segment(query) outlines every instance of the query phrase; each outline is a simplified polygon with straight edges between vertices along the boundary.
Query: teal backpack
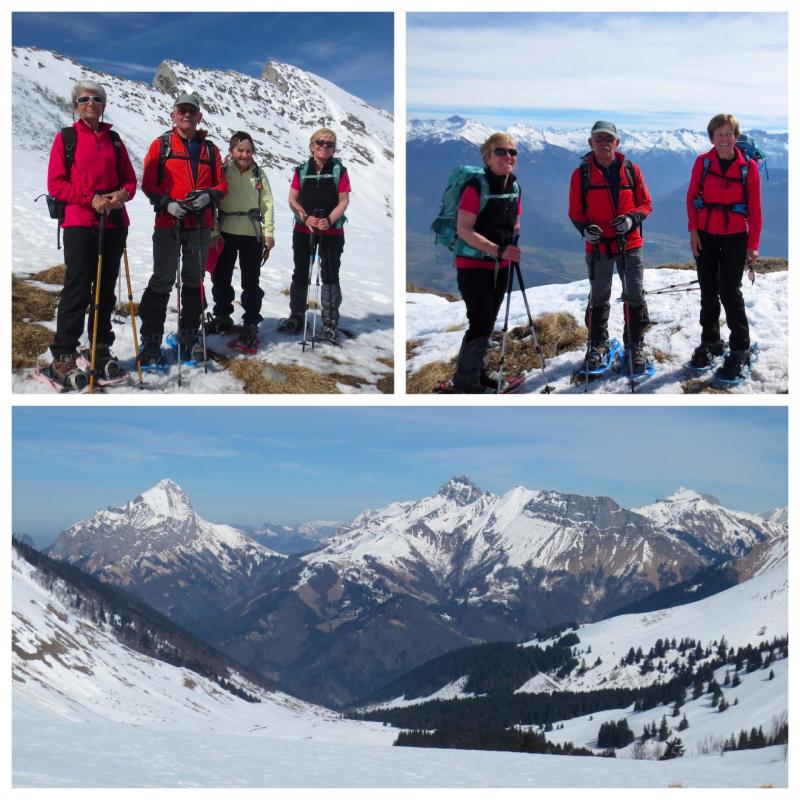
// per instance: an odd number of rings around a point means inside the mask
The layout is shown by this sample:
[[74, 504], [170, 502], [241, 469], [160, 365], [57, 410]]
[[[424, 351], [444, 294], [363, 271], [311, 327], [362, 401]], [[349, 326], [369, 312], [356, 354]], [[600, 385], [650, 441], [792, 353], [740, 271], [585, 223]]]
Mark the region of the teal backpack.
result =
[[515, 180], [511, 192], [503, 194], [491, 194], [488, 181], [483, 167], [469, 166], [459, 166], [451, 173], [442, 197], [439, 211], [431, 226], [435, 234], [435, 245], [443, 246], [459, 255], [477, 258], [485, 258], [485, 253], [475, 249], [457, 238], [457, 217], [460, 198], [467, 183], [476, 178], [480, 181], [479, 213], [484, 209], [489, 199], [519, 199], [521, 189]]

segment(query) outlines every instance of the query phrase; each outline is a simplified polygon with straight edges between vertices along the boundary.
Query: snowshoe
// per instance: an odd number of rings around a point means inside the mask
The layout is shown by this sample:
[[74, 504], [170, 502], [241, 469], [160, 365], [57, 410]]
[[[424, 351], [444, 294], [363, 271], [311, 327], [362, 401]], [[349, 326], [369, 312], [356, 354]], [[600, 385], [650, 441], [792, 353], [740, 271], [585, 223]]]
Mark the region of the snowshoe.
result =
[[259, 344], [259, 325], [244, 325], [239, 330], [235, 340], [228, 345], [233, 349], [252, 355], [257, 352]]
[[[107, 382], [117, 382], [121, 379], [124, 380], [127, 376], [122, 370], [118, 360], [111, 352], [109, 346], [102, 346], [98, 345], [95, 354], [95, 381], [101, 380]], [[79, 367], [88, 374], [91, 367], [91, 348], [82, 349], [78, 362]]]
[[78, 364], [76, 355], [72, 353], [55, 357], [44, 375], [54, 382], [59, 391], [73, 391], [82, 392], [88, 385], [88, 377]]
[[[617, 357], [618, 373], [627, 379], [637, 383], [641, 382], [655, 375], [656, 371], [655, 365], [652, 359], [647, 358], [643, 346], [634, 346], [630, 352], [625, 349], [620, 350]], [[631, 363], [632, 362], [633, 371], [631, 375]]]
[[704, 373], [719, 366], [721, 359], [726, 355], [727, 347], [721, 340], [715, 343], [702, 343], [695, 349], [691, 358], [684, 366], [688, 369], [696, 373]]
[[226, 315], [222, 316], [218, 316], [206, 314], [205, 330], [207, 335], [220, 334], [226, 334], [234, 328], [234, 323], [232, 318]]
[[[484, 382], [471, 391], [461, 391], [457, 390], [451, 378], [450, 380], [440, 382], [433, 393], [446, 394], [497, 394], [497, 382], [494, 380], [494, 388]], [[499, 394], [513, 393], [519, 390], [525, 381], [525, 376], [521, 375], [505, 377]]]
[[315, 337], [315, 341], [328, 344], [340, 345], [340, 344], [337, 340], [337, 328], [333, 325], [325, 324], [323, 327], [321, 332]]
[[151, 339], [143, 337], [139, 353], [139, 364], [143, 372], [165, 372], [169, 370], [169, 364], [161, 349], [161, 336]]
[[759, 349], [757, 344], [753, 344], [748, 351], [730, 351], [726, 356], [723, 365], [715, 371], [714, 382], [724, 386], [737, 386], [750, 377], [752, 365], [758, 361]]
[[573, 375], [573, 382], [599, 379], [608, 376], [614, 367], [618, 356], [622, 350], [622, 346], [617, 339], [612, 339], [604, 346], [590, 346], [587, 350], [587, 358], [584, 363]]
[[204, 356], [202, 343], [198, 337], [196, 331], [183, 332], [179, 335], [173, 332], [167, 335], [165, 342], [168, 347], [175, 352], [176, 356], [180, 355], [181, 363], [185, 366], [194, 367], [204, 363]]
[[301, 333], [303, 329], [303, 323], [304, 321], [303, 316], [292, 316], [280, 320], [276, 329], [279, 332], [294, 334]]

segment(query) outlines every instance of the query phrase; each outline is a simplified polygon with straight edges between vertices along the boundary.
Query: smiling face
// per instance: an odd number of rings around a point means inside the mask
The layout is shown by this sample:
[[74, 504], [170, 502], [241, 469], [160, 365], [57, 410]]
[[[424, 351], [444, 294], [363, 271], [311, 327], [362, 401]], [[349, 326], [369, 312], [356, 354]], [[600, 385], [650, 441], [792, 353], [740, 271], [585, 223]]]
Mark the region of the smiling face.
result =
[[202, 119], [202, 114], [198, 108], [190, 104], [183, 104], [174, 107], [171, 113], [171, 120], [181, 136], [188, 139], [193, 138], [199, 124]]
[[253, 162], [254, 148], [252, 142], [247, 139], [243, 139], [232, 146], [230, 149], [231, 158], [241, 172], [247, 171], [251, 166]]
[[324, 164], [327, 160], [331, 158], [335, 150], [336, 142], [334, 138], [327, 134], [320, 134], [310, 145], [310, 150], [311, 154], [317, 163]]
[[734, 158], [734, 149], [737, 136], [733, 127], [730, 123], [726, 123], [715, 129], [712, 135], [712, 142], [720, 158], [728, 160]]
[[613, 163], [620, 140], [612, 135], [607, 133], [595, 133], [588, 141], [596, 160], [605, 167], [609, 166]]
[[516, 143], [511, 138], [501, 138], [493, 142], [484, 156], [484, 162], [495, 175], [504, 176], [510, 175], [513, 171], [517, 163]]
[[93, 92], [88, 91], [79, 95], [76, 99], [75, 104], [75, 108], [80, 118], [91, 128], [95, 130], [97, 129], [104, 110], [105, 104], [99, 96]]

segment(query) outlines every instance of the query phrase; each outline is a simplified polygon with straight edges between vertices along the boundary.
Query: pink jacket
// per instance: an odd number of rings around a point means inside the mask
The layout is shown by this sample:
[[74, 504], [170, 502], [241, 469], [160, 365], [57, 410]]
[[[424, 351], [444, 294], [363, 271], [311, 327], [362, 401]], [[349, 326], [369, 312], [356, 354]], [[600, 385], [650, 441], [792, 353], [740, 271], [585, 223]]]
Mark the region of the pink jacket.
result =
[[[48, 193], [57, 199], [66, 203], [63, 227], [93, 227], [99, 225], [99, 219], [92, 207], [92, 199], [97, 191], [115, 191], [124, 187], [132, 199], [136, 188], [136, 176], [124, 145], [120, 146], [119, 175], [117, 169], [117, 157], [114, 145], [108, 133], [112, 126], [108, 123], [101, 123], [98, 132], [94, 132], [81, 119], [73, 124], [77, 132], [76, 147], [69, 177], [67, 177], [63, 139], [60, 132], [56, 135], [51, 150], [48, 171]], [[126, 210], [122, 208], [123, 226], [129, 226], [129, 220]], [[114, 227], [116, 214], [111, 214], [107, 221], [108, 227]]]

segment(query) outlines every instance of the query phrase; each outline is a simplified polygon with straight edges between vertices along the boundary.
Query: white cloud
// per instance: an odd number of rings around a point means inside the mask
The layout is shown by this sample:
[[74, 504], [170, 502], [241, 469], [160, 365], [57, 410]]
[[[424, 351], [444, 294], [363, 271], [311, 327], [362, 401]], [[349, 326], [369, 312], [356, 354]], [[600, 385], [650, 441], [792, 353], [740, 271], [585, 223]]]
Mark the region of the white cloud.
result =
[[745, 124], [772, 119], [778, 125], [787, 118], [788, 86], [788, 14], [667, 14], [577, 13], [550, 15], [500, 13], [484, 17], [486, 26], [477, 27], [452, 16], [453, 26], [428, 26], [410, 14], [407, 36], [407, 100], [409, 107], [463, 107], [467, 116], [471, 108], [603, 109], [636, 115], [669, 112], [706, 118], [723, 110], [736, 114]]

